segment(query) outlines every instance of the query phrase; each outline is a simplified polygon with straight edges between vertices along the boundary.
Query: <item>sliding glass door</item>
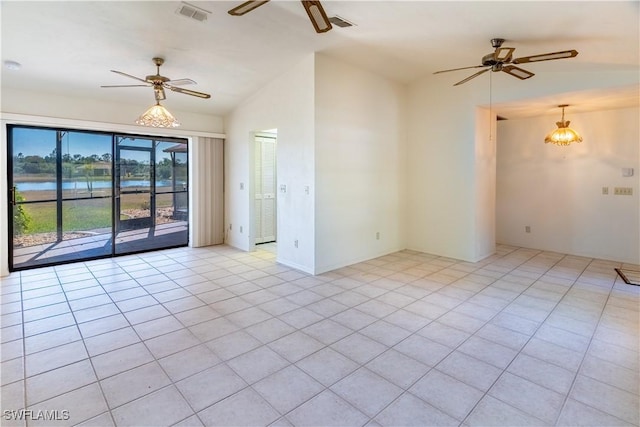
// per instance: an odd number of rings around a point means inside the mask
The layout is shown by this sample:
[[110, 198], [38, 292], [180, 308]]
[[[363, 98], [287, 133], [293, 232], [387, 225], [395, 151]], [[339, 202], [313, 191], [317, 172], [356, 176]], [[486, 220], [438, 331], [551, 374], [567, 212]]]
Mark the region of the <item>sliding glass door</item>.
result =
[[188, 244], [187, 165], [187, 143], [136, 137], [116, 136], [116, 216], [115, 227], [116, 231], [115, 250], [117, 254], [156, 249], [171, 246]]
[[108, 133], [14, 126], [8, 126], [9, 158], [9, 206], [10, 224], [9, 263], [12, 270], [184, 245], [188, 243], [187, 145], [185, 140], [164, 138], [135, 137]]

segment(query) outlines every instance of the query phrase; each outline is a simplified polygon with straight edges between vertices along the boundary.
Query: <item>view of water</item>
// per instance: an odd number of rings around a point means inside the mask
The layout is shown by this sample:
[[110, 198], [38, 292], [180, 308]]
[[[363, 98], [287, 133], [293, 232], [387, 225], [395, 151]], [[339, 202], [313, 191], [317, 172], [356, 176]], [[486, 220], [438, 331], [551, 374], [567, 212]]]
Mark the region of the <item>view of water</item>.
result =
[[[17, 190], [22, 192], [27, 191], [49, 191], [56, 190], [56, 184], [55, 180], [50, 182], [29, 182], [15, 183]], [[75, 189], [82, 190], [87, 190], [87, 185], [86, 181], [70, 181], [64, 182], [62, 186], [63, 190], [71, 190]], [[150, 181], [146, 180], [126, 180], [121, 182], [121, 187], [150, 187]], [[111, 189], [112, 185], [112, 181], [95, 181], [93, 184], [93, 189]], [[169, 180], [162, 180], [160, 181], [156, 181], [156, 187], [162, 187], [171, 186], [172, 182]], [[183, 183], [177, 182], [175, 186], [180, 187]]]

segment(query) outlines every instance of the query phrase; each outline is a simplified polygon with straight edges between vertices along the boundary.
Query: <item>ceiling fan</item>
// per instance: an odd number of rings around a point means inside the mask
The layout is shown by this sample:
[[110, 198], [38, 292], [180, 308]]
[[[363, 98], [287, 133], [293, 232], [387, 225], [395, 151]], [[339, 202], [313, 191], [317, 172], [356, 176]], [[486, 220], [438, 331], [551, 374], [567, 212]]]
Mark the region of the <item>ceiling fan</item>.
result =
[[498, 38], [493, 38], [491, 43], [495, 51], [486, 55], [482, 58], [482, 65], [472, 66], [439, 71], [433, 73], [436, 74], [467, 69], [480, 68], [486, 68], [454, 84], [454, 86], [460, 85], [488, 71], [498, 72], [501, 71], [520, 79], [525, 80], [535, 75], [526, 70], [511, 64], [519, 64], [536, 62], [559, 59], [572, 58], [578, 55], [577, 50], [569, 50], [529, 56], [517, 58], [512, 58], [515, 48], [507, 47], [501, 47], [506, 39]]
[[143, 79], [120, 71], [110, 70], [114, 73], [122, 75], [144, 83], [145, 84], [125, 85], [104, 85], [100, 87], [105, 88], [130, 87], [153, 87], [156, 101], [160, 101], [166, 99], [165, 88], [175, 92], [189, 95], [201, 98], [208, 99], [211, 95], [204, 93], [178, 87], [183, 85], [196, 84], [196, 82], [190, 79], [184, 79], [172, 80], [167, 77], [160, 75], [159, 69], [164, 62], [163, 58], [156, 57], [152, 59], [156, 67], [156, 74], [147, 76]]
[[[332, 29], [332, 26], [319, 0], [301, 0], [307, 14], [314, 28], [317, 33], [323, 33]], [[270, 0], [249, 0], [234, 8], [228, 11], [229, 14], [235, 16], [241, 16], [261, 6]]]

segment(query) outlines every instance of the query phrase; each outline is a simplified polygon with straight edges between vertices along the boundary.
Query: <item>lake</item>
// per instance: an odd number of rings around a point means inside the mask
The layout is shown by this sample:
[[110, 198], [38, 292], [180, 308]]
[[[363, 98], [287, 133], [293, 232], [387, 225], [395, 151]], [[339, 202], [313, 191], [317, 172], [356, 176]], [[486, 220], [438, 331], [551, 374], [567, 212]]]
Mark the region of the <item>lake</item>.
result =
[[[49, 182], [29, 182], [15, 183], [17, 190], [21, 192], [30, 191], [49, 191], [56, 190], [57, 183], [54, 181]], [[86, 181], [65, 181], [62, 185], [62, 190], [71, 190], [75, 189], [86, 190], [87, 186]], [[121, 187], [146, 187], [150, 186], [150, 181], [140, 180], [123, 180], [121, 183]], [[93, 184], [93, 189], [112, 189], [112, 181], [95, 181]], [[169, 187], [172, 185], [172, 181], [168, 180], [162, 180], [160, 181], [156, 181], [156, 187]], [[179, 187], [185, 183], [176, 182], [176, 186]]]

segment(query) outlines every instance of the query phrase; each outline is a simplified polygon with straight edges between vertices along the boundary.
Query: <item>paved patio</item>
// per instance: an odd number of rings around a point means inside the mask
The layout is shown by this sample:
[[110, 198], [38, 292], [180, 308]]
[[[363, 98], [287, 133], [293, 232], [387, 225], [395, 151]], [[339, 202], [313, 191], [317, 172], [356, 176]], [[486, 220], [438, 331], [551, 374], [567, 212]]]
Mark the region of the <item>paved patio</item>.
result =
[[[14, 248], [13, 268], [23, 268], [29, 266], [44, 265], [54, 263], [73, 261], [110, 255], [112, 251], [112, 237], [110, 228], [87, 231], [88, 236], [49, 243], [40, 244], [26, 247]], [[170, 223], [161, 224], [154, 227], [123, 231], [116, 235], [115, 246], [115, 254], [121, 254], [156, 249], [164, 247], [173, 247], [188, 244], [188, 223], [184, 221], [178, 221]]]

